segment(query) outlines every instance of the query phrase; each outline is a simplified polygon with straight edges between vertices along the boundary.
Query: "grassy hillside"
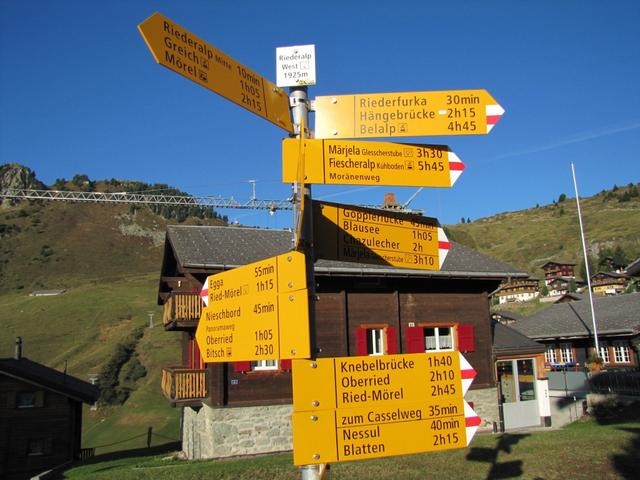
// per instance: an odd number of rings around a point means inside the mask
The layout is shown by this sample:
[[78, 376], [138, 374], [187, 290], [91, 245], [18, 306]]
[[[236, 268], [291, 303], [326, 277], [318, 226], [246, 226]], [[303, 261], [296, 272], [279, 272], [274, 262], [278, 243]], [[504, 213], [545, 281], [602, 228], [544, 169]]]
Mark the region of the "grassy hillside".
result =
[[60, 296], [30, 297], [22, 291], [0, 295], [0, 357], [12, 356], [15, 336], [21, 336], [24, 342], [23, 353], [25, 357], [63, 371], [66, 363], [69, 374], [85, 380], [96, 375], [114, 354], [117, 344], [125, 340], [135, 328], [149, 326], [148, 312], [154, 312], [155, 328], [144, 328], [142, 337], [136, 347], [134, 355], [146, 369], [146, 375], [131, 385], [135, 389], [122, 407], [100, 407], [96, 412], [86, 409], [83, 446], [109, 446], [98, 449], [99, 453], [131, 447], [131, 442], [119, 443], [123, 440], [145, 434], [132, 445], [141, 446], [146, 444], [146, 431], [149, 426], [153, 427], [153, 432], [162, 436], [154, 436], [154, 445], [178, 438], [178, 410], [170, 408], [160, 393], [160, 368], [179, 363], [180, 356], [179, 335], [169, 334], [158, 324], [161, 318], [161, 308], [154, 305], [158, 279], [156, 274], [134, 276], [123, 280], [98, 282], [79, 286]]
[[[452, 239], [499, 259], [506, 261], [538, 277], [543, 277], [541, 266], [550, 260], [572, 262], [580, 265], [582, 258], [582, 247], [575, 199], [567, 198], [561, 202], [526, 210], [503, 213], [468, 223], [447, 226], [447, 231]], [[640, 257], [640, 197], [628, 195], [630, 186], [604, 192], [589, 198], [580, 199], [586, 238], [590, 255], [596, 258], [605, 249], [620, 246], [631, 260]]]

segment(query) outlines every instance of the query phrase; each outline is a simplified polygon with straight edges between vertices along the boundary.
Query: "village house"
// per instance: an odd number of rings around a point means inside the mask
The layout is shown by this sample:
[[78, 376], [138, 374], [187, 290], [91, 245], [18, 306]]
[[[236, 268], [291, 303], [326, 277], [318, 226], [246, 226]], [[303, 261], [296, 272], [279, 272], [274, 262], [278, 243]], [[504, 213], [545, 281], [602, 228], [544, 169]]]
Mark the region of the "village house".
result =
[[492, 294], [498, 299], [498, 303], [501, 304], [532, 301], [539, 297], [539, 279], [532, 277], [527, 278], [521, 278], [509, 279], [501, 284], [497, 290]]
[[82, 416], [82, 403], [92, 404], [96, 402], [100, 393], [96, 386], [23, 357], [21, 340], [18, 336], [16, 344], [16, 352], [14, 358], [0, 358], [0, 478], [8, 480], [29, 478], [80, 458], [81, 448]]
[[[589, 299], [567, 303], [555, 304], [542, 311], [519, 320], [511, 326], [528, 337], [546, 345], [545, 364], [547, 369], [568, 368], [585, 368], [589, 355], [595, 353], [593, 326]], [[598, 356], [603, 359], [605, 368], [629, 369], [639, 366], [640, 332], [640, 292], [618, 296], [593, 298], [599, 347]]]
[[554, 280], [561, 278], [568, 280], [572, 278], [575, 279], [575, 263], [559, 262], [549, 261], [541, 267], [543, 269], [545, 277], [545, 284], [548, 285]]
[[591, 284], [592, 292], [597, 295], [617, 295], [625, 292], [630, 281], [629, 276], [623, 273], [603, 272], [599, 272], [591, 276]]
[[[203, 364], [194, 335], [202, 309], [199, 293], [207, 276], [290, 251], [292, 246], [292, 233], [287, 231], [226, 227], [169, 226], [167, 232], [157, 301], [164, 306], [164, 329], [182, 335], [182, 352], [176, 352], [176, 365], [163, 370], [162, 390], [170, 404], [183, 408], [183, 449], [189, 458], [212, 458], [292, 449], [290, 417], [292, 409], [291, 361], [272, 361]], [[453, 242], [441, 271], [410, 270], [391, 267], [319, 260], [315, 264], [316, 302], [316, 342], [318, 357], [331, 357], [460, 350], [478, 373], [466, 399], [474, 403], [476, 411], [483, 421], [481, 429], [492, 431], [500, 425], [499, 400], [492, 344], [492, 325], [489, 315], [488, 295], [506, 278], [527, 278], [526, 273]]]

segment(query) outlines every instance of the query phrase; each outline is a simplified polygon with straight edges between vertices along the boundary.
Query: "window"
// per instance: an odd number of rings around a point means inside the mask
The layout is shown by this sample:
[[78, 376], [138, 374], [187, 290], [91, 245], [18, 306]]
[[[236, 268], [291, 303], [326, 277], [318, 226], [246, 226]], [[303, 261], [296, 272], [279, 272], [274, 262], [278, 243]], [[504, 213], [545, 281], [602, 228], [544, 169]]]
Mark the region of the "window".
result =
[[555, 345], [547, 345], [545, 353], [545, 362], [551, 364], [557, 363], [557, 357], [556, 352]]
[[614, 359], [615, 363], [630, 363], [630, 358], [629, 349], [627, 345], [623, 342], [614, 342], [613, 347]]
[[278, 360], [260, 360], [258, 361], [252, 362], [252, 370], [256, 371], [260, 371], [277, 370], [278, 368]]
[[18, 392], [16, 396], [16, 408], [31, 408], [36, 407], [36, 392], [31, 391], [22, 392]]
[[598, 356], [604, 360], [602, 361], [606, 364], [610, 363], [610, 358], [609, 349], [607, 345], [600, 345], [599, 350], [599, 354]]
[[361, 356], [372, 355], [397, 354], [397, 336], [395, 328], [382, 326], [367, 326], [356, 329], [356, 355]]
[[572, 347], [570, 343], [564, 343], [560, 344], [560, 357], [561, 363], [572, 363], [574, 360]]
[[44, 455], [44, 439], [39, 439], [29, 439], [27, 443], [27, 455], [33, 456], [38, 455]]
[[372, 328], [366, 330], [367, 334], [367, 355], [384, 355], [384, 329], [380, 328]]
[[424, 328], [424, 335], [425, 343], [424, 345], [425, 351], [449, 351], [453, 350], [453, 346], [452, 327], [447, 326], [445, 327], [428, 327]]

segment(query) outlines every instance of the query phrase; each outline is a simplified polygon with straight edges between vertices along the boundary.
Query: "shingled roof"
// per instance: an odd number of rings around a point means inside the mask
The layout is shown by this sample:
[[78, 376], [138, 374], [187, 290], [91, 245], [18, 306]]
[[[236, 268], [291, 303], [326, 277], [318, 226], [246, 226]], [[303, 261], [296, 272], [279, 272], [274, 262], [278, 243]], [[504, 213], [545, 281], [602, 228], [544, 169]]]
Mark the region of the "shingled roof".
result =
[[498, 322], [492, 322], [493, 340], [493, 353], [499, 356], [526, 354], [532, 354], [543, 353], [546, 348], [543, 344], [537, 342], [531, 339], [509, 326], [506, 326]]
[[[592, 335], [592, 320], [589, 301], [583, 300], [574, 302], [555, 304], [540, 312], [520, 320], [512, 325], [512, 327], [530, 338], [536, 339], [572, 337], [586, 337]], [[640, 293], [633, 293], [624, 295], [594, 298], [594, 309], [598, 334], [625, 334], [632, 335], [640, 332]]]
[[14, 358], [0, 358], [0, 373], [46, 389], [59, 393], [76, 400], [91, 404], [98, 400], [99, 394], [99, 390], [96, 386], [69, 375], [23, 357], [18, 359]]
[[[202, 226], [167, 226], [167, 240], [179, 265], [185, 268], [215, 270], [225, 270], [268, 258], [289, 251], [292, 247], [293, 233], [287, 230], [274, 230], [238, 227]], [[451, 242], [451, 248], [440, 272], [397, 268], [393, 267], [321, 260], [316, 261], [315, 268], [316, 273], [367, 275], [408, 276], [474, 278], [486, 278], [527, 277], [527, 274], [508, 264], [484, 255], [455, 242]]]

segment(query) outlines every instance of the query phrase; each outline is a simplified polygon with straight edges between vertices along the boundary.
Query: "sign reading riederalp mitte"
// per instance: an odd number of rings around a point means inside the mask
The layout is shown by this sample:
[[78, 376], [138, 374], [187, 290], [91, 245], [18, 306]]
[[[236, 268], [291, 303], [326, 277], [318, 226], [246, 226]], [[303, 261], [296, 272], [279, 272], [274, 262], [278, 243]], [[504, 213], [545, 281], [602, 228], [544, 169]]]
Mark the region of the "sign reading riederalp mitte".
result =
[[313, 221], [314, 240], [316, 256], [321, 259], [381, 265], [391, 265], [396, 267], [426, 270], [439, 270], [444, 262], [450, 246], [443, 229], [439, 227], [436, 219], [410, 214], [327, 202], [313, 201]]
[[[456, 182], [464, 169], [464, 165], [457, 156], [447, 146], [393, 143], [387, 142], [325, 140], [304, 139], [305, 167], [305, 183], [314, 184], [381, 185], [387, 186], [450, 187]], [[282, 151], [283, 167], [283, 182], [295, 182], [298, 174], [299, 139], [284, 139]]]
[[505, 111], [486, 90], [458, 90], [456, 91], [434, 91], [322, 96], [316, 97], [315, 107], [316, 111], [315, 138], [351, 138], [453, 135], [469, 135], [488, 134]]
[[266, 119], [289, 132], [293, 132], [289, 109], [289, 99], [286, 92], [271, 82], [167, 18], [156, 12], [138, 26], [139, 30], [157, 62], [179, 74]]

